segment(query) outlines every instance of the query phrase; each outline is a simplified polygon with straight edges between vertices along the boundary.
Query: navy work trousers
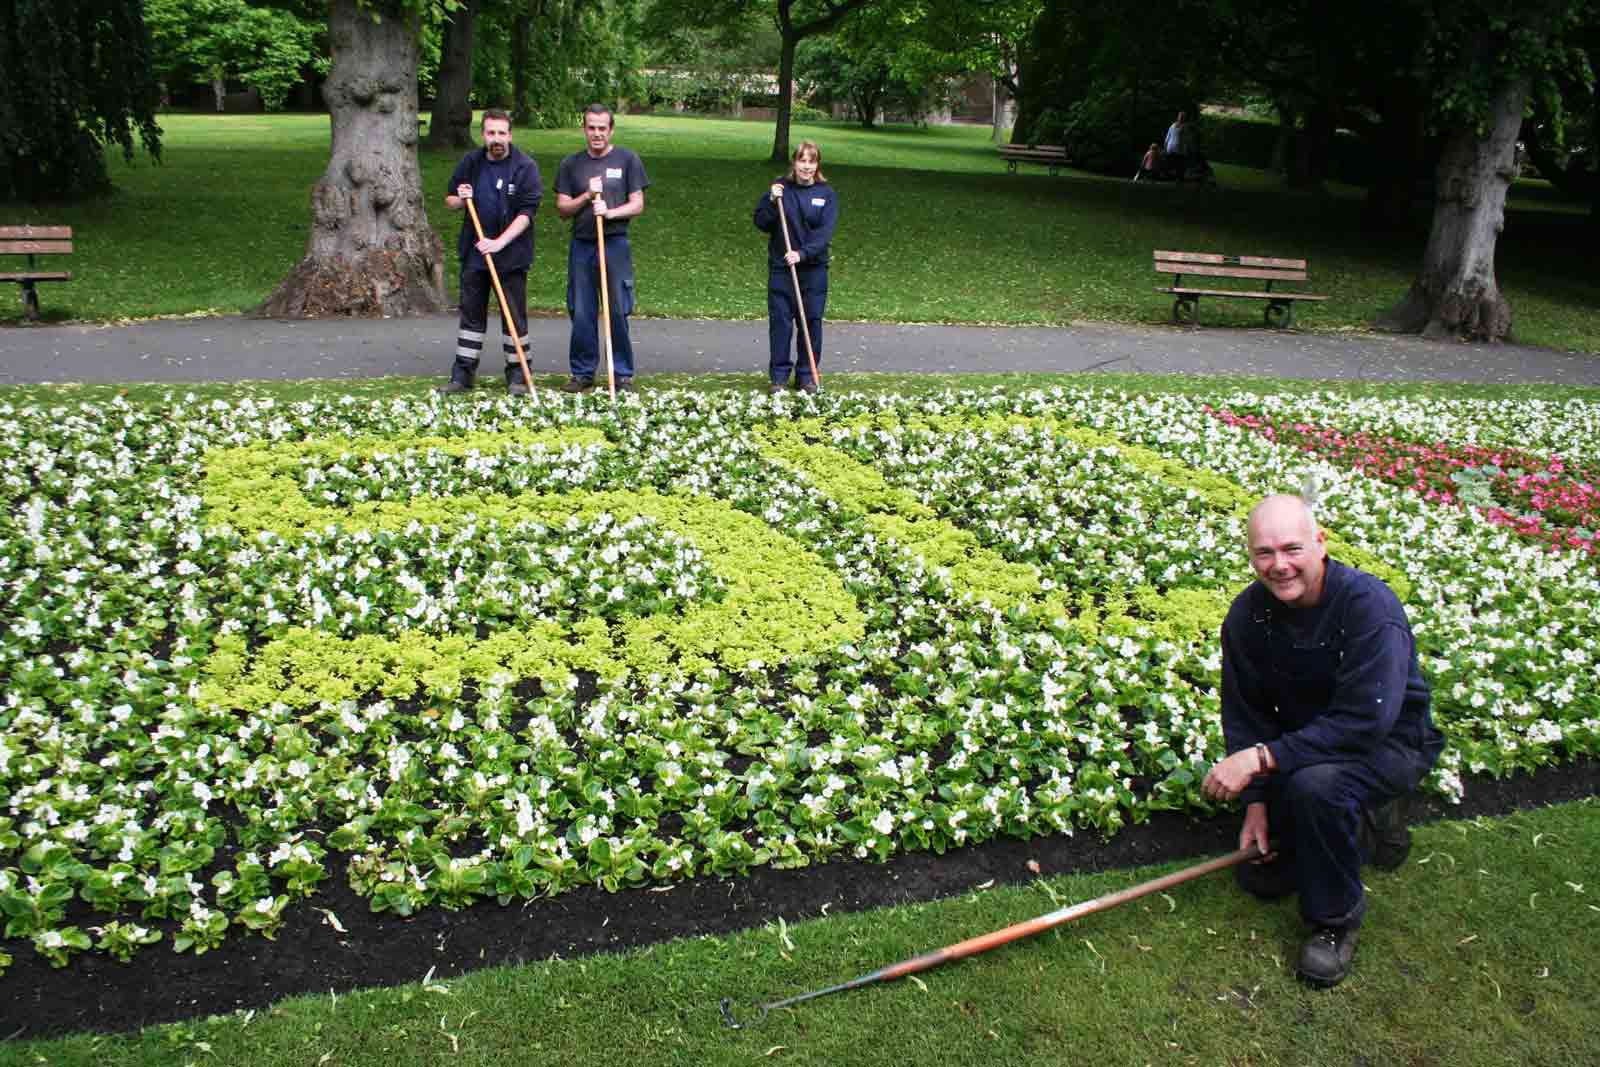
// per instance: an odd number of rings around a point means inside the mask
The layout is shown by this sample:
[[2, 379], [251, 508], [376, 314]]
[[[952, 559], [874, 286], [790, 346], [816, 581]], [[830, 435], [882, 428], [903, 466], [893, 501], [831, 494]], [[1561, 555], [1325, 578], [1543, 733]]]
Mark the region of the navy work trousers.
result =
[[[797, 374], [800, 383], [810, 383], [811, 374], [803, 337], [798, 329], [798, 310], [795, 305], [794, 283], [787, 269], [769, 272], [768, 304], [769, 318], [769, 373], [772, 384], [787, 385], [792, 374]], [[828, 272], [826, 267], [814, 267], [810, 269], [797, 268], [807, 327], [819, 368], [822, 358], [822, 324], [828, 289]]]
[[[480, 358], [486, 337], [488, 305], [494, 299], [492, 280], [487, 270], [464, 270], [460, 274], [460, 298], [457, 357], [475, 362]], [[515, 323], [515, 331], [525, 354], [531, 355], [527, 323], [526, 300], [527, 271], [500, 273], [501, 284]], [[501, 322], [504, 358], [507, 366], [517, 366], [511, 325]]]
[[[600, 291], [598, 245], [596, 241], [572, 239], [569, 244], [567, 307], [571, 321], [569, 364], [572, 377], [593, 380], [601, 363], [599, 318], [600, 314]], [[619, 378], [631, 378], [634, 373], [634, 357], [627, 318], [633, 310], [635, 285], [630, 244], [626, 235], [607, 235], [605, 243], [609, 304], [615, 375]]]
[[1362, 855], [1359, 834], [1362, 811], [1414, 790], [1431, 764], [1421, 752], [1391, 741], [1363, 759], [1313, 764], [1267, 779], [1268, 830], [1279, 854], [1274, 862], [1236, 867], [1239, 884], [1257, 896], [1276, 897], [1298, 892], [1301, 915], [1312, 926], [1341, 926], [1357, 917], [1364, 897], [1359, 867], [1371, 857]]

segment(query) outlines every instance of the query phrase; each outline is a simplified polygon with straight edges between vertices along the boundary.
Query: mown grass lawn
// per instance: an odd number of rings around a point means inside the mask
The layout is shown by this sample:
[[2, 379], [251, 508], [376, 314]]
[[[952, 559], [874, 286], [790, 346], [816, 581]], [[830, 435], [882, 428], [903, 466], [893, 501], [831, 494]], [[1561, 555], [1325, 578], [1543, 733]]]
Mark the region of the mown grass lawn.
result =
[[[834, 318], [929, 322], [1062, 323], [1079, 320], [1139, 323], [1166, 322], [1170, 303], [1158, 294], [1149, 252], [1158, 247], [1295, 256], [1309, 259], [1313, 289], [1333, 297], [1298, 320], [1304, 330], [1360, 329], [1407, 291], [1428, 227], [1424, 207], [1406, 233], [1374, 234], [1361, 229], [1359, 191], [1339, 188], [1324, 198], [1286, 191], [1260, 173], [1222, 167], [1222, 188], [1214, 193], [1068, 173], [1053, 178], [1036, 168], [1007, 176], [982, 128], [863, 130], [830, 124], [796, 127], [795, 136], [817, 138], [842, 204], [828, 310]], [[164, 163], [112, 164], [119, 192], [105, 200], [72, 206], [0, 206], [0, 222], [55, 222], [76, 227], [75, 282], [44, 289], [48, 314], [93, 320], [198, 312], [235, 312], [258, 304], [303, 252], [308, 224], [307, 192], [326, 164], [327, 119], [317, 116], [172, 116], [166, 116]], [[634, 225], [641, 314], [754, 318], [764, 314], [762, 238], [748, 221], [755, 200], [774, 175], [767, 124], [625, 115], [616, 141], [640, 151], [652, 179], [647, 215]], [[1513, 208], [1499, 246], [1499, 277], [1514, 306], [1519, 341], [1588, 352], [1600, 350], [1600, 292], [1575, 215], [1551, 208], [1547, 189], [1533, 187]], [[540, 252], [530, 280], [530, 304], [555, 314], [564, 308], [565, 235], [549, 190], [537, 227]], [[535, 156], [550, 186], [561, 157], [581, 146], [576, 131], [519, 130], [516, 141]], [[430, 218], [453, 250], [457, 221], [439, 203], [455, 154], [423, 153]], [[1214, 305], [1205, 313], [1212, 324], [1257, 325], [1260, 309], [1242, 302]]]

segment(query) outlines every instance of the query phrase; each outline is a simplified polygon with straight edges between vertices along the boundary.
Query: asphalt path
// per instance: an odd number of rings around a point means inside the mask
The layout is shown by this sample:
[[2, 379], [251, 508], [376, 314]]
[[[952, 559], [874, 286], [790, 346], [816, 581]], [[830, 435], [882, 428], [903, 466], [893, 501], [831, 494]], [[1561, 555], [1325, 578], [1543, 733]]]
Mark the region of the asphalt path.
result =
[[[829, 321], [822, 349], [823, 374], [830, 372], [1132, 372], [1206, 375], [1235, 374], [1311, 379], [1600, 385], [1600, 356], [1513, 345], [1464, 345], [1356, 332], [1318, 333], [1266, 330], [1078, 324], [1062, 328], [913, 325]], [[282, 320], [230, 317], [167, 319], [124, 324], [27, 325], [0, 329], [0, 384], [352, 379], [407, 375], [447, 377], [454, 347], [455, 316], [421, 318]], [[634, 317], [632, 323], [638, 373], [759, 373], [765, 371], [767, 337], [765, 321], [682, 320]], [[531, 364], [536, 376], [566, 375], [568, 326], [566, 318], [533, 318]], [[499, 374], [497, 354], [484, 359], [484, 372]], [[492, 320], [489, 345], [494, 347], [497, 327]]]

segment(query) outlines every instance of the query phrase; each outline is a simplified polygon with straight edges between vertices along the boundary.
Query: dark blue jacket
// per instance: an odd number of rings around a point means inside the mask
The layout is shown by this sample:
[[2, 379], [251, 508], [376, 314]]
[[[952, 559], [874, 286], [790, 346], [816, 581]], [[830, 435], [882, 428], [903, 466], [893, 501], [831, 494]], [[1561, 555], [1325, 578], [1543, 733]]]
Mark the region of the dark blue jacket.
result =
[[[1321, 602], [1310, 609], [1285, 606], [1260, 582], [1251, 583], [1233, 602], [1222, 628], [1222, 720], [1229, 753], [1266, 743], [1281, 774], [1318, 763], [1360, 759], [1393, 739], [1423, 754], [1430, 766], [1443, 746], [1443, 737], [1431, 721], [1429, 688], [1421, 674], [1413, 636], [1404, 609], [1391, 589], [1377, 578], [1329, 558]], [[1242, 797], [1246, 804], [1265, 798], [1263, 785], [1248, 786]]]
[[[512, 145], [506, 159], [496, 164], [488, 160], [486, 150], [481, 147], [469, 153], [459, 162], [450, 179], [447, 194], [454, 195], [458, 186], [464, 183], [473, 185], [475, 204], [485, 236], [492, 239], [500, 235], [519, 213], [527, 216], [530, 223], [521, 235], [495, 256], [495, 266], [503, 273], [529, 269], [534, 257], [534, 216], [542, 200], [542, 182], [536, 162]], [[475, 247], [477, 238], [467, 211], [463, 208], [463, 219], [458, 241], [458, 252], [463, 270], [487, 270], [484, 258]]]
[[[793, 248], [801, 253], [798, 269], [826, 267], [829, 261], [829, 248], [837, 220], [837, 200], [831, 185], [821, 180], [805, 187], [788, 178], [783, 178], [784, 194], [782, 201], [788, 223], [789, 238]], [[769, 193], [763, 193], [755, 208], [753, 221], [756, 228], [769, 234], [769, 271], [786, 271], [784, 240], [776, 206]]]

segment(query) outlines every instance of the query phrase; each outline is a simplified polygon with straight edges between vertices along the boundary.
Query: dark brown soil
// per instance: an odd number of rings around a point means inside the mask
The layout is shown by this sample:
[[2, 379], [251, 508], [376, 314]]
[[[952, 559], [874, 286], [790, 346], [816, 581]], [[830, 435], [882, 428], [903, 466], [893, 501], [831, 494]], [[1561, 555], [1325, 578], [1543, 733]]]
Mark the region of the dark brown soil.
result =
[[[882, 865], [840, 862], [796, 871], [759, 870], [738, 880], [696, 879], [663, 892], [581, 890], [522, 906], [487, 903], [457, 913], [435, 909], [408, 919], [375, 914], [343, 884], [330, 885], [308, 904], [295, 908], [274, 941], [232, 933], [225, 948], [198, 956], [172, 953], [169, 940], [146, 950], [125, 966], [99, 954], [82, 957], [56, 971], [23, 940], [0, 941], [15, 963], [0, 980], [0, 1038], [39, 1037], [75, 1031], [123, 1032], [151, 1024], [263, 1006], [290, 995], [388, 985], [420, 979], [430, 967], [440, 979], [481, 967], [621, 950], [681, 936], [721, 933], [760, 925], [779, 916], [789, 920], [817, 915], [825, 904], [836, 913], [950, 896], [987, 881], [1024, 882], [1035, 876], [1025, 864], [1033, 858], [1045, 874], [1118, 869], [1232, 850], [1236, 846], [1236, 814], [1201, 821], [1166, 813], [1106, 841], [1092, 835], [996, 841], [939, 856], [909, 853]], [[1451, 807], [1429, 800], [1422, 820], [1492, 815], [1600, 794], [1600, 761], [1587, 760], [1503, 781], [1468, 779], [1466, 803]], [[347, 932], [337, 933], [316, 908], [333, 910]], [[94, 921], [85, 914], [70, 917], [82, 927]]]

